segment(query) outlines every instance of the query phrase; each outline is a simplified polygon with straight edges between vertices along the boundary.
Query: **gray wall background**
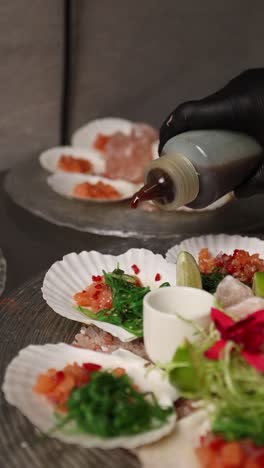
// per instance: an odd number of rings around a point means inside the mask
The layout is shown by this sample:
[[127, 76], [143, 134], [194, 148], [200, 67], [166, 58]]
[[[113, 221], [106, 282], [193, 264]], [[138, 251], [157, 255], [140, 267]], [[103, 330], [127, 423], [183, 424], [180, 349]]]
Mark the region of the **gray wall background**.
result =
[[[73, 0], [72, 22], [74, 51], [72, 59], [72, 75], [70, 127], [71, 132], [90, 119], [111, 115], [149, 122], [158, 126], [171, 110], [184, 100], [201, 97], [215, 90], [241, 71], [249, 67], [264, 66], [264, 2], [260, 0], [224, 0], [220, 1], [204, 0], [98, 0]], [[21, 160], [59, 143], [59, 114], [61, 93], [63, 0], [1, 0], [0, 8], [0, 170], [9, 167]]]

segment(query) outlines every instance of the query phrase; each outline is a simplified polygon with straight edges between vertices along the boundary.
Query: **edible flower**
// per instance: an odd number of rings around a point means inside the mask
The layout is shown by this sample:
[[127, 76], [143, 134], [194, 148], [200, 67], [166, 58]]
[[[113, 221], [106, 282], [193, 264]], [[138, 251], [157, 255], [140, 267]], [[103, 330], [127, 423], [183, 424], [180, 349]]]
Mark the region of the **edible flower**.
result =
[[213, 344], [210, 348], [205, 351], [204, 355], [209, 359], [218, 360], [223, 349], [229, 340], [241, 346], [241, 354], [248, 364], [261, 372], [264, 372], [264, 355], [263, 351], [264, 337], [264, 310], [260, 310], [251, 314], [247, 317], [237, 322], [227, 315], [219, 310], [212, 307], [211, 314], [211, 319], [214, 323], [216, 328], [220, 332], [221, 338]]

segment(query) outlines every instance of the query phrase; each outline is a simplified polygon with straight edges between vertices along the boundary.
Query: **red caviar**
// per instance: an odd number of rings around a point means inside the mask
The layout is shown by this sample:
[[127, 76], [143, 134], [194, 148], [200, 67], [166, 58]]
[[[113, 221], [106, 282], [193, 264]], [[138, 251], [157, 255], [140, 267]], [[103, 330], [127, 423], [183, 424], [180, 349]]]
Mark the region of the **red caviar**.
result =
[[155, 276], [155, 281], [160, 281], [161, 280], [161, 276], [160, 273], [157, 273]]

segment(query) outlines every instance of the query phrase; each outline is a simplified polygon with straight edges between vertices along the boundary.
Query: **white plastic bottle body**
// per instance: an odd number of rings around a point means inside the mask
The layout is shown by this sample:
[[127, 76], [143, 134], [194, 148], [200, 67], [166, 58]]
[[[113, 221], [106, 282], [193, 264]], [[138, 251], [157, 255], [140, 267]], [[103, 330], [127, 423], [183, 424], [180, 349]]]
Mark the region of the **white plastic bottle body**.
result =
[[263, 151], [261, 147], [253, 138], [241, 133], [219, 130], [203, 130], [201, 131], [190, 131], [174, 137], [165, 144], [161, 158], [155, 161], [146, 170], [146, 182], [155, 175], [155, 169], [161, 169], [171, 178], [175, 189], [174, 200], [169, 203], [157, 199], [156, 202], [162, 209], [173, 210], [183, 205], [198, 209], [208, 206], [224, 195], [235, 189], [255, 171], [263, 158]]

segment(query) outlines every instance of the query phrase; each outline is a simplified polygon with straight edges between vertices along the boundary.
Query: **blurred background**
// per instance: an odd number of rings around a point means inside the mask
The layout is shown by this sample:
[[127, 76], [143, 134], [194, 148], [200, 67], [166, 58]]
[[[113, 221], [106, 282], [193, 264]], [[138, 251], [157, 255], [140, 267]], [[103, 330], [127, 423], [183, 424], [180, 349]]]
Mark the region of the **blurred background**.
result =
[[148, 122], [158, 127], [171, 110], [184, 100], [202, 97], [223, 85], [230, 79], [244, 69], [263, 65], [264, 30], [263, 26], [264, 4], [262, 0], [232, 0], [221, 2], [184, 0], [73, 0], [71, 16], [72, 42], [70, 62], [69, 103], [70, 112], [62, 116], [61, 103], [65, 73], [63, 62], [63, 28], [65, 5], [64, 0], [2, 0], [0, 4], [0, 74], [1, 78], [0, 97], [0, 170], [12, 167], [15, 163], [61, 142], [61, 118], [67, 118], [68, 138], [77, 127], [96, 117], [117, 116]]

